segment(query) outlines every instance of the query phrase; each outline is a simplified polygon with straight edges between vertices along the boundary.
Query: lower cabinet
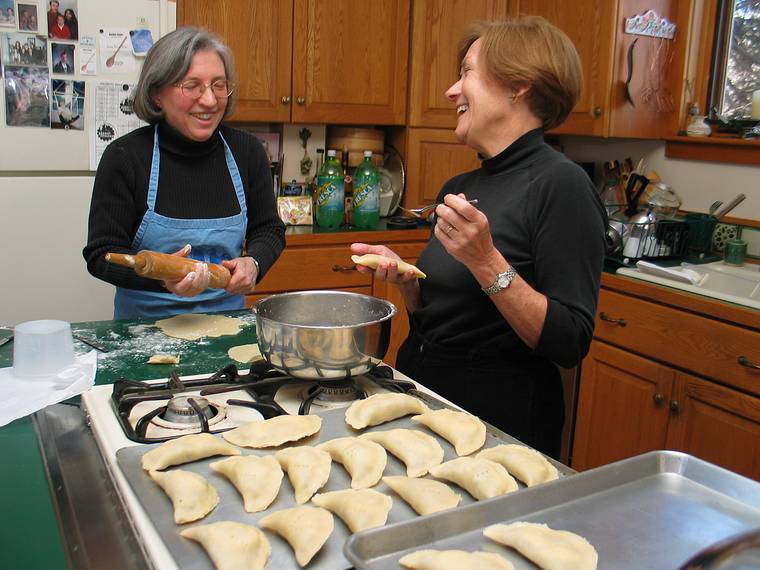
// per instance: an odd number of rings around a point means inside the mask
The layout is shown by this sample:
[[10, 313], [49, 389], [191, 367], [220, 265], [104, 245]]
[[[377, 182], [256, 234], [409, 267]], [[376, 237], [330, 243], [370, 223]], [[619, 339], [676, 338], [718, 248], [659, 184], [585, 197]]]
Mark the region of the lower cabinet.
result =
[[272, 294], [295, 291], [327, 289], [356, 292], [390, 300], [396, 307], [398, 312], [392, 319], [390, 344], [383, 362], [394, 366], [398, 349], [409, 333], [409, 324], [404, 302], [396, 286], [382, 281], [373, 280], [371, 276], [359, 272], [351, 261], [350, 244], [356, 242], [386, 245], [407, 262], [414, 263], [427, 242], [429, 229], [415, 230], [392, 230], [372, 232], [352, 232], [288, 235], [286, 247], [275, 264], [257, 286], [254, 294], [246, 296], [246, 307], [251, 307], [255, 302]]
[[685, 452], [760, 481], [760, 398], [687, 373], [596, 339], [582, 367], [578, 411], [572, 461], [573, 469], [584, 470], [656, 449], [667, 449]]

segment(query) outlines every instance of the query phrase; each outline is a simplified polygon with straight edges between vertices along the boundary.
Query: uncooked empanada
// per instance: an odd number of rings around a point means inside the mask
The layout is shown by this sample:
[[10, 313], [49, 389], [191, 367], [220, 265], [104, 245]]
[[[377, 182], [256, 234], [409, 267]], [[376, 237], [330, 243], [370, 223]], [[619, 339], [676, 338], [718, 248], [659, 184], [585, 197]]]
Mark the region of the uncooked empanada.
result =
[[197, 526], [185, 529], [180, 534], [185, 538], [195, 540], [201, 544], [214, 564], [217, 570], [263, 570], [266, 565], [271, 554], [271, 547], [264, 533], [256, 527], [238, 522], [224, 521], [210, 524]]
[[278, 511], [264, 517], [258, 522], [262, 527], [277, 533], [281, 536], [291, 545], [298, 563], [301, 567], [306, 566], [326, 542], [333, 530], [334, 526], [333, 515], [327, 510], [317, 507], [302, 506]]
[[432, 466], [440, 464], [443, 460], [444, 450], [434, 437], [417, 430], [397, 428], [389, 430], [368, 432], [358, 437], [372, 441], [381, 445], [389, 452], [405, 463], [408, 477], [419, 477], [425, 475]]
[[508, 473], [504, 467], [490, 460], [471, 457], [460, 457], [430, 468], [430, 474], [437, 478], [450, 481], [463, 488], [475, 498], [481, 500], [505, 494], [518, 489], [517, 483]]
[[343, 437], [327, 441], [317, 446], [317, 448], [328, 452], [333, 460], [342, 464], [352, 478], [351, 487], [355, 489], [361, 489], [373, 486], [380, 480], [387, 462], [387, 455], [385, 449], [380, 445], [372, 441], [355, 437]]
[[384, 256], [376, 254], [365, 254], [361, 256], [353, 255], [351, 258], [354, 263], [358, 265], [362, 265], [376, 270], [380, 263], [387, 263], [394, 260], [397, 264], [397, 273], [401, 275], [405, 274], [407, 271], [412, 270], [417, 278], [426, 278], [426, 274], [422, 272], [419, 268], [400, 259], [394, 259]]
[[223, 433], [223, 437], [229, 442], [242, 447], [257, 448], [275, 447], [291, 441], [296, 441], [314, 434], [320, 430], [322, 419], [316, 415], [281, 415], [266, 420], [252, 422]]
[[178, 465], [217, 455], [241, 455], [240, 450], [226, 443], [214, 435], [207, 433], [200, 433], [187, 435], [168, 441], [149, 451], [142, 458], [142, 468], [147, 471], [164, 469], [174, 465]]
[[307, 503], [314, 493], [327, 483], [331, 471], [332, 459], [328, 452], [311, 446], [298, 446], [281, 450], [275, 453], [275, 457], [287, 474], [295, 493], [295, 499], [298, 504]]
[[381, 479], [418, 513], [423, 516], [458, 506], [462, 497], [444, 483], [426, 478], [416, 478], [401, 476], [386, 476]]
[[444, 551], [432, 550], [421, 550], [406, 555], [399, 560], [400, 565], [410, 570], [461, 570], [465, 569], [478, 570], [514, 570], [514, 566], [498, 554], [484, 551], [468, 552], [460, 550], [448, 550]]
[[462, 456], [469, 455], [483, 446], [486, 438], [486, 428], [482, 421], [470, 414], [464, 412], [447, 409], [441, 409], [426, 412], [420, 415], [412, 417], [412, 421], [423, 424], [454, 445], [457, 455]]
[[353, 533], [367, 529], [381, 526], [386, 523], [387, 517], [392, 507], [392, 498], [373, 489], [346, 489], [320, 494], [316, 494], [312, 500], [316, 505], [326, 508], [342, 519]]
[[279, 463], [274, 457], [249, 455], [242, 457], [233, 457], [211, 463], [210, 466], [214, 471], [223, 475], [234, 485], [243, 498], [245, 511], [251, 513], [267, 509], [277, 496], [283, 476], [283, 472]]
[[495, 461], [503, 466], [515, 477], [530, 487], [538, 484], [557, 479], [559, 475], [557, 470], [542, 454], [537, 451], [522, 445], [512, 444], [503, 444], [480, 451], [476, 457]]
[[219, 499], [216, 489], [202, 476], [193, 472], [181, 470], [176, 470], [165, 472], [152, 470], [148, 472], [150, 476], [164, 491], [173, 503], [174, 513], [174, 520], [176, 524], [182, 524], [202, 519], [217, 506]]
[[372, 395], [365, 399], [357, 400], [350, 405], [346, 411], [345, 418], [346, 423], [355, 429], [362, 429], [366, 427], [378, 425], [409, 414], [422, 414], [429, 410], [423, 402], [411, 395], [396, 393], [382, 393]]
[[594, 547], [584, 538], [572, 532], [552, 529], [544, 524], [524, 522], [515, 522], [510, 524], [499, 524], [490, 526], [484, 529], [483, 534], [487, 537], [503, 545], [514, 548], [527, 558], [545, 570], [596, 570], [598, 562], [598, 555]]

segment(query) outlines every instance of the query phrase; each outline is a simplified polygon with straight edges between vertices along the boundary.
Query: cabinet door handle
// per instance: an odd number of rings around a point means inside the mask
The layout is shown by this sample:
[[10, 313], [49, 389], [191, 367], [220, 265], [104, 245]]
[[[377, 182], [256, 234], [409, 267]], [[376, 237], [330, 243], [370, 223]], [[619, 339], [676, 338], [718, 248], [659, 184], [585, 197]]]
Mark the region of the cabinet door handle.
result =
[[665, 398], [664, 394], [660, 393], [655, 393], [653, 396], [654, 403], [656, 407], [661, 407], [664, 402]]
[[338, 266], [337, 264], [332, 266], [332, 271], [337, 272], [341, 272], [356, 271], [356, 265], [345, 266], [339, 265]]
[[624, 328], [627, 324], [626, 320], [622, 318], [611, 318], [608, 314], [604, 312], [600, 312], [599, 318], [606, 322], [620, 326]]
[[750, 360], [746, 357], [741, 355], [738, 359], [739, 364], [745, 367], [756, 370], [760, 370], [760, 364], [757, 363]]
[[305, 97], [302, 96], [297, 98], [297, 103], [300, 105], [304, 105], [305, 103]]
[[285, 105], [289, 104], [291, 101], [291, 97], [287, 95], [286, 95], [281, 98], [281, 101], [284, 106]]
[[593, 114], [594, 118], [598, 118], [602, 116], [603, 112], [603, 109], [600, 107], [598, 106], [593, 109]]
[[676, 400], [671, 400], [670, 403], [670, 409], [671, 415], [676, 416], [680, 411], [680, 403]]

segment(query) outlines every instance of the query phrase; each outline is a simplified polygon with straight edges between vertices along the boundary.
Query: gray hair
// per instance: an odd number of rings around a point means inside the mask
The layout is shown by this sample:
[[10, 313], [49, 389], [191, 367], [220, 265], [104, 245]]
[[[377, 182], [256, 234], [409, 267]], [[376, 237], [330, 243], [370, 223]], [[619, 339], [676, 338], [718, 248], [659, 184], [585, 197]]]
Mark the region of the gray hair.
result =
[[[226, 79], [234, 84], [236, 80], [232, 53], [220, 38], [204, 29], [195, 27], [181, 27], [161, 38], [150, 49], [145, 59], [137, 85], [133, 92], [133, 108], [139, 118], [151, 124], [158, 122], [164, 117], [164, 112], [155, 102], [154, 97], [163, 87], [177, 83], [186, 75], [191, 65], [193, 56], [200, 51], [213, 51], [219, 55], [224, 65]], [[228, 117], [233, 111], [236, 99], [236, 93], [234, 90], [228, 99], [223, 118]]]

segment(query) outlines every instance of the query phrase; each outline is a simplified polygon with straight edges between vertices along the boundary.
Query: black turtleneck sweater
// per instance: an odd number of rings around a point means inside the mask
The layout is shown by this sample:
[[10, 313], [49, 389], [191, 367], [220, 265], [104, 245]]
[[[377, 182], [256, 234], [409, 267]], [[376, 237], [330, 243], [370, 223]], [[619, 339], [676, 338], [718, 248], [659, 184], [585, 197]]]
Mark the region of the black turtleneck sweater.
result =
[[[218, 132], [222, 133], [230, 148], [239, 169], [245, 191], [248, 220], [246, 235], [246, 252], [259, 263], [261, 278], [274, 263], [284, 247], [284, 226], [277, 214], [270, 170], [266, 152], [255, 136], [223, 125], [208, 141], [196, 142], [188, 139], [163, 121], [159, 126], [160, 170], [155, 209], [161, 215], [182, 219], [226, 217], [240, 213], [240, 209], [224, 156], [224, 146]], [[119, 287], [144, 290], [164, 291], [159, 281], [139, 277], [130, 269], [106, 263], [103, 255], [109, 251], [134, 253], [132, 241], [147, 209], [147, 192], [152, 159], [154, 127], [150, 125], [133, 131], [111, 143], [103, 154], [96, 174], [90, 210], [88, 240], [83, 252], [89, 272], [94, 276]]]
[[494, 346], [503, 354], [532, 353], [566, 367], [577, 365], [587, 352], [591, 341], [605, 248], [606, 215], [593, 185], [583, 170], [544, 142], [542, 130], [538, 129], [527, 133], [498, 155], [483, 161], [480, 169], [456, 176], [445, 184], [437, 199], [440, 203], [446, 193], [464, 193], [468, 199], [478, 199], [477, 208], [486, 214], [495, 246], [528, 284], [548, 298], [548, 310], [539, 343], [533, 352], [516, 334], [465, 266], [450, 256], [436, 238], [432, 238], [418, 260], [418, 265], [428, 276], [420, 281], [421, 306], [413, 315], [413, 328], [429, 342], [458, 349]]

